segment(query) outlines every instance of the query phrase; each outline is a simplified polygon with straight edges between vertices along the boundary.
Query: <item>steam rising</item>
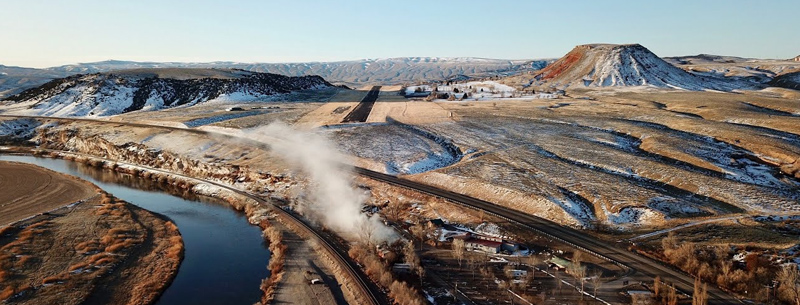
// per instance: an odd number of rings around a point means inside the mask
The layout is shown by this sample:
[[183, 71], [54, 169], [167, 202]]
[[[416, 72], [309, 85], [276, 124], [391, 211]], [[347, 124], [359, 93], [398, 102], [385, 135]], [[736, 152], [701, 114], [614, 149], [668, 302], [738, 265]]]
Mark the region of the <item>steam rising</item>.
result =
[[352, 168], [346, 164], [347, 157], [339, 152], [334, 144], [323, 135], [313, 132], [296, 130], [283, 123], [277, 122], [266, 126], [244, 131], [239, 136], [269, 144], [272, 150], [296, 169], [309, 176], [309, 193], [304, 194], [308, 200], [302, 200], [297, 209], [307, 217], [319, 221], [327, 227], [337, 232], [347, 234], [355, 238], [369, 238], [371, 243], [393, 239], [394, 233], [380, 222], [377, 216], [369, 217], [361, 212], [362, 203], [368, 198], [352, 186]]

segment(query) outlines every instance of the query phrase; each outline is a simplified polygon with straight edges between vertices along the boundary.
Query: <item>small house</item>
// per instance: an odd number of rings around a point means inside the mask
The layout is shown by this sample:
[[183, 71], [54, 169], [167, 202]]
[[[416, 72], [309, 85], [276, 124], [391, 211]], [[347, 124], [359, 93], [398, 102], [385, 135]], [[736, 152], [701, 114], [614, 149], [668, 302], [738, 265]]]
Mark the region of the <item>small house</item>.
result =
[[502, 247], [502, 242], [493, 241], [477, 239], [465, 240], [465, 246], [468, 251], [484, 252], [485, 253], [496, 254], [500, 252]]
[[570, 262], [570, 261], [557, 256], [555, 256], [548, 260], [548, 263], [555, 267], [555, 268], [563, 270], [567, 269], [572, 266], [572, 262]]
[[526, 277], [529, 271], [525, 270], [512, 269], [507, 271], [506, 274], [509, 277], [515, 278], [519, 278]]
[[397, 263], [392, 266], [392, 271], [396, 274], [408, 274], [412, 273], [412, 270], [410, 265], [402, 263]]

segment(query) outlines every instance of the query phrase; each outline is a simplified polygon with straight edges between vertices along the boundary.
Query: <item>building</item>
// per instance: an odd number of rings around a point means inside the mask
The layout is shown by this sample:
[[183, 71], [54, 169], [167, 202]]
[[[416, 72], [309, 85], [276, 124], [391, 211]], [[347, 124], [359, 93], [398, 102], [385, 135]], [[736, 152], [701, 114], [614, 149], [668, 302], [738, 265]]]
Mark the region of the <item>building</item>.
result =
[[572, 262], [570, 262], [570, 261], [557, 256], [555, 256], [550, 259], [546, 261], [554, 267], [558, 269], [564, 270], [569, 268], [572, 266]]
[[392, 271], [397, 274], [408, 274], [412, 273], [412, 269], [410, 265], [402, 263], [397, 263], [392, 266]]
[[470, 239], [465, 241], [465, 246], [468, 251], [473, 251], [494, 254], [500, 253], [502, 246], [502, 242], [493, 241], [478, 239]]
[[794, 58], [793, 57], [793, 61], [800, 62], [800, 55]]
[[524, 277], [525, 277], [528, 275], [528, 271], [527, 270], [511, 269], [513, 270], [508, 270], [506, 273], [507, 276], [517, 279]]

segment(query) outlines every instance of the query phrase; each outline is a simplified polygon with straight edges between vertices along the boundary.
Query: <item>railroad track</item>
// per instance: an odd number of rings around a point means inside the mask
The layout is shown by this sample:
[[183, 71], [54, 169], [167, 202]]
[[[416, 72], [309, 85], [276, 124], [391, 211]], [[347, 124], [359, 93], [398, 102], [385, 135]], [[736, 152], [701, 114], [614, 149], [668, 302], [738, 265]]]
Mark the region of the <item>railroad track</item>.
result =
[[[543, 218], [523, 213], [479, 199], [421, 183], [373, 171], [355, 166], [355, 173], [376, 180], [433, 195], [470, 208], [480, 210], [513, 222], [518, 223], [530, 229], [566, 243], [582, 250], [640, 273], [651, 279], [660, 276], [662, 281], [672, 283], [682, 294], [691, 295], [693, 290], [694, 278], [652, 259], [633, 253], [616, 245], [610, 245], [606, 242], [595, 239], [589, 235], [568, 227], [563, 226]], [[162, 128], [200, 134], [214, 134], [206, 131], [191, 129], [138, 123], [120, 122], [80, 118], [58, 118], [38, 116], [0, 115], [0, 117], [32, 118], [71, 121], [80, 121], [122, 125], [147, 128]], [[743, 302], [718, 288], [713, 284], [708, 287], [709, 305], [739, 304]], [[244, 139], [251, 144], [269, 149], [268, 144]]]
[[[271, 202], [262, 199], [249, 193], [214, 183], [216, 185], [227, 189], [257, 201], [261, 204], [265, 204], [272, 205], [277, 212], [289, 218], [313, 236], [341, 267], [347, 272], [348, 276], [355, 280], [357, 285], [363, 294], [367, 299], [368, 304], [379, 305], [388, 305], [389, 303], [382, 290], [365, 275], [356, 263], [350, 259], [344, 246], [337, 241], [325, 237], [320, 233], [318, 229], [310, 225], [298, 215], [289, 212]], [[213, 183], [213, 182], [201, 180], [207, 183]]]
[[[356, 172], [361, 175], [369, 178], [426, 193], [474, 209], [480, 210], [493, 215], [522, 225], [530, 229], [568, 244], [602, 258], [640, 273], [652, 279], [659, 275], [662, 281], [672, 283], [682, 293], [686, 295], [692, 295], [694, 283], [694, 278], [652, 259], [631, 252], [616, 245], [610, 245], [604, 241], [598, 240], [589, 235], [568, 227], [562, 226], [549, 220], [510, 209], [479, 199], [428, 185], [357, 167]], [[709, 304], [717, 305], [734, 304], [741, 304], [740, 300], [723, 291], [712, 284], [708, 288]]]
[[[349, 259], [346, 248], [339, 241], [332, 238], [327, 238], [316, 228], [310, 225], [298, 215], [289, 212], [272, 202], [263, 199], [250, 193], [215, 182], [154, 168], [145, 167], [137, 164], [133, 164], [122, 162], [115, 160], [108, 160], [92, 155], [73, 153], [75, 152], [64, 152], [71, 154], [81, 155], [92, 158], [99, 159], [120, 164], [126, 164], [146, 169], [150, 171], [177, 176], [226, 189], [237, 194], [254, 200], [260, 204], [272, 207], [272, 210], [284, 216], [286, 219], [295, 223], [312, 236], [347, 274], [347, 276], [354, 280], [356, 285], [362, 294], [366, 299], [366, 304], [379, 305], [386, 305], [390, 304], [383, 291], [364, 274], [359, 267], [353, 260]], [[44, 150], [51, 152], [62, 152], [55, 150]]]

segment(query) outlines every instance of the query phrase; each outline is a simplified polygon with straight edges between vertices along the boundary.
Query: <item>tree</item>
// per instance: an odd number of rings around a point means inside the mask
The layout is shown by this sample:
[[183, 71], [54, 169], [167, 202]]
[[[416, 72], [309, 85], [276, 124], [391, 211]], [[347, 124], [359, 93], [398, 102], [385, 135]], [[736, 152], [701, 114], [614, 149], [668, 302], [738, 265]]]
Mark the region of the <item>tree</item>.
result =
[[509, 303], [513, 304], [513, 298], [512, 300], [511, 290], [512, 286], [511, 285], [511, 281], [505, 280], [507, 281], [500, 281], [498, 284], [499, 288], [505, 290], [505, 291], [509, 298]]
[[396, 200], [392, 201], [388, 201], [385, 210], [386, 211], [385, 215], [389, 217], [392, 221], [397, 221], [400, 219], [400, 215], [405, 208], [405, 204], [401, 201], [399, 200]]
[[561, 279], [561, 274], [560, 274], [557, 269], [553, 274], [556, 281], [557, 286], [559, 293], [561, 295], [563, 283]]
[[585, 298], [583, 293], [585, 290], [585, 286], [586, 268], [582, 266], [580, 267], [576, 267], [574, 271], [574, 275], [579, 282], [580, 284], [581, 299]]
[[694, 284], [694, 290], [692, 302], [692, 305], [706, 305], [708, 296], [707, 295], [707, 284], [701, 282], [700, 278], [696, 276]]
[[464, 257], [466, 250], [465, 243], [463, 239], [454, 239], [452, 243], [453, 256], [455, 257], [458, 262], [459, 266], [459, 268], [461, 268]]
[[363, 219], [359, 225], [359, 232], [358, 232], [361, 242], [365, 244], [369, 248], [373, 251], [374, 249], [372, 248], [374, 240], [374, 227], [372, 222], [368, 219]]
[[660, 292], [661, 282], [660, 276], [656, 276], [654, 280], [653, 288], [655, 297], [657, 298], [660, 296]]
[[581, 299], [583, 299], [584, 286], [585, 282], [586, 272], [586, 268], [582, 265], [583, 257], [583, 253], [580, 251], [575, 251], [572, 258], [572, 263], [569, 269], [569, 271], [576, 279], [580, 283], [581, 289]]
[[779, 297], [786, 302], [793, 303], [796, 305], [800, 305], [800, 275], [798, 272], [798, 264], [785, 264], [782, 268], [777, 277], [779, 287], [778, 288]]
[[468, 267], [471, 269], [473, 277], [473, 281], [475, 278], [475, 272], [477, 268], [478, 270], [478, 260], [476, 256], [474, 255], [466, 255], [467, 260], [468, 264]]
[[676, 290], [673, 284], [668, 287], [668, 293], [666, 299], [666, 305], [677, 305], [678, 301], [678, 298]]
[[529, 255], [527, 259], [527, 263], [530, 267], [531, 277], [532, 279], [536, 279], [535, 278], [536, 265], [540, 264], [542, 262], [542, 258], [538, 255]]
[[575, 266], [580, 266], [583, 261], [583, 252], [577, 250], [573, 253], [572, 260], [572, 265]]
[[599, 288], [602, 284], [602, 272], [598, 271], [594, 271], [590, 279], [592, 286], [593, 290], [593, 294], [596, 298], [597, 296], [597, 292]]
[[424, 228], [422, 224], [421, 223], [411, 227], [410, 230], [413, 236], [419, 240], [420, 250], [422, 250], [422, 246], [426, 237], [426, 233]]
[[404, 251], [405, 261], [409, 266], [411, 270], [416, 271], [420, 278], [420, 283], [424, 275], [424, 270], [421, 264], [421, 261], [415, 250], [413, 242], [408, 242], [404, 247]]

